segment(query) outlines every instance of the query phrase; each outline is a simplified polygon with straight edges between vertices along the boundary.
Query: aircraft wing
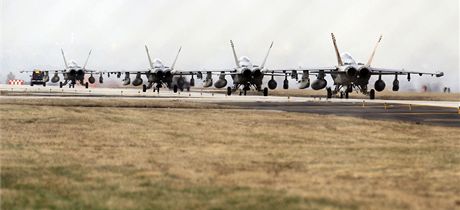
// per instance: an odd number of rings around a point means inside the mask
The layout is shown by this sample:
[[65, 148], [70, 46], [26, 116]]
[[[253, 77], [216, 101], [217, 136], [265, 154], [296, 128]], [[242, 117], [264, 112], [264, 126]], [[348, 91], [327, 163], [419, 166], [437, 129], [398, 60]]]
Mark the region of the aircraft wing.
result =
[[377, 68], [370, 68], [372, 74], [375, 75], [393, 75], [398, 74], [400, 75], [417, 74], [421, 76], [424, 75], [429, 75], [439, 77], [445, 76], [443, 72], [434, 72], [436, 73], [430, 72], [423, 72], [411, 71], [407, 71], [404, 69], [395, 69]]
[[173, 75], [204, 75], [209, 73], [213, 75], [232, 75], [236, 74], [235, 69], [223, 69], [219, 70], [199, 70], [187, 71], [175, 70], [173, 71]]
[[110, 74], [118, 74], [118, 73], [122, 74], [126, 73], [133, 74], [141, 73], [139, 74], [146, 74], [150, 71], [146, 70], [121, 70], [119, 71], [109, 71], [99, 72], [97, 73]]
[[312, 68], [298, 67], [300, 68], [282, 69], [266, 69], [264, 72], [265, 75], [271, 75], [278, 76], [275, 74], [281, 74], [281, 76], [285, 76], [285, 74], [291, 75], [294, 74], [303, 74], [304, 71], [308, 71], [309, 74], [317, 74], [321, 72], [328, 73], [330, 73], [337, 70], [337, 67], [332, 67], [316, 68]]
[[33, 70], [21, 70], [20, 73], [31, 73], [36, 71], [47, 72], [59, 72], [57, 73], [62, 72], [63, 72], [65, 71], [61, 69], [59, 70], [46, 70], [37, 69]]
[[99, 73], [101, 72], [97, 70], [95, 70], [85, 69], [84, 72], [85, 70], [85, 74]]

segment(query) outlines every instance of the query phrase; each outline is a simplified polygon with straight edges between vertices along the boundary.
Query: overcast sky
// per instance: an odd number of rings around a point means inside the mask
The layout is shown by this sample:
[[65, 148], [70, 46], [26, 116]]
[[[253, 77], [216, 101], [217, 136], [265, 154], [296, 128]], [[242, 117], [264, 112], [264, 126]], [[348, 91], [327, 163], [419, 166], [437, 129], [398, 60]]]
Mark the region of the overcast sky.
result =
[[[379, 35], [383, 34], [384, 38], [374, 60], [374, 67], [402, 68], [419, 71], [445, 71], [446, 77], [439, 79], [424, 78], [415, 80], [411, 85], [401, 81], [402, 87], [418, 89], [423, 84], [434, 86], [451, 86], [455, 91], [459, 91], [459, 0], [453, 0], [313, 0], [117, 0], [1, 0], [1, 53], [0, 78], [3, 82], [6, 74], [24, 69], [43, 68], [62, 68], [63, 64], [59, 49], [63, 47], [69, 59], [73, 59], [82, 64], [89, 50], [94, 49], [87, 68], [102, 70], [134, 70], [148, 68], [148, 63], [143, 46], [147, 44], [153, 57], [159, 57], [168, 65], [172, 62], [179, 46], [184, 46], [176, 68], [188, 70], [234, 67], [229, 40], [234, 40], [239, 56], [248, 55], [256, 65], [260, 63], [271, 41], [276, 41], [267, 64], [267, 68], [299, 67], [316, 67], [337, 65], [330, 37], [331, 31], [336, 34], [340, 51], [352, 53], [357, 60], [366, 62]], [[387, 81], [391, 82], [392, 78], [388, 77]]]

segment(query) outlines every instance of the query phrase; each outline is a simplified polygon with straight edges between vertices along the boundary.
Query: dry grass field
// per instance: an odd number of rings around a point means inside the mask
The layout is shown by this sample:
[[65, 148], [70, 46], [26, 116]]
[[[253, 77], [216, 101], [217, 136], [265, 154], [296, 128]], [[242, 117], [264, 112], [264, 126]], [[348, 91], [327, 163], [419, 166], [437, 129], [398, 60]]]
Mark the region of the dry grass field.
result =
[[391, 122], [370, 121], [354, 118], [293, 113], [227, 109], [221, 109], [215, 105], [187, 104], [179, 102], [157, 102], [107, 101], [87, 100], [83, 106], [80, 100], [2, 100], [0, 104], [1, 136], [0, 162], [1, 166], [1, 209], [456, 209], [460, 208], [460, 129]]
[[[394, 92], [390, 90], [386, 90], [382, 92], [376, 92], [376, 99], [395, 100], [417, 100], [440, 101], [460, 101], [460, 93], [450, 93], [428, 92]], [[315, 91], [310, 89], [303, 90], [297, 89], [292, 89], [286, 90], [278, 89], [269, 93], [270, 95], [283, 96], [318, 97], [326, 97], [326, 90]], [[367, 99], [368, 97], [364, 95], [353, 92], [350, 96], [350, 98]]]

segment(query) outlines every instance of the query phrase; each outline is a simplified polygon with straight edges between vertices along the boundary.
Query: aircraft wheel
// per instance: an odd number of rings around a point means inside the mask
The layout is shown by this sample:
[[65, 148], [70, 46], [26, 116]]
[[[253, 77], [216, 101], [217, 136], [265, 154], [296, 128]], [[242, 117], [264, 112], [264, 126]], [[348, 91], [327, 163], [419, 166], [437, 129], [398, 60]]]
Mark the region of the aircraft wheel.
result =
[[263, 94], [264, 96], [268, 96], [268, 89], [266, 86], [263, 90]]
[[146, 92], [147, 88], [147, 87], [144, 83], [143, 88], [143, 92]]
[[247, 90], [245, 89], [244, 88], [243, 93], [246, 97], [247, 93]]
[[174, 93], [177, 93], [178, 91], [178, 86], [176, 85], [174, 85], [173, 89]]
[[35, 85], [31, 82], [30, 85], [31, 86]]
[[44, 82], [43, 85], [43, 87], [46, 87], [46, 82]]
[[330, 98], [332, 98], [332, 92], [331, 88], [327, 88], [327, 96], [328, 100]]
[[372, 88], [369, 94], [369, 96], [371, 100], [375, 99], [375, 90], [373, 89]]
[[347, 85], [347, 93], [351, 93], [353, 90], [353, 86], [349, 85], [348, 87]]
[[342, 99], [344, 96], [343, 92], [340, 92], [340, 98]]
[[348, 99], [349, 98], [349, 94], [348, 90], [345, 94], [345, 98]]
[[61, 82], [59, 82], [59, 87], [62, 88], [63, 87], [63, 83]]
[[227, 87], [227, 94], [229, 97], [232, 93], [232, 91], [231, 87]]
[[186, 91], [187, 89], [187, 92], [190, 92], [190, 87], [187, 87]]
[[87, 81], [85, 84], [85, 88], [88, 89], [89, 87], [89, 83]]

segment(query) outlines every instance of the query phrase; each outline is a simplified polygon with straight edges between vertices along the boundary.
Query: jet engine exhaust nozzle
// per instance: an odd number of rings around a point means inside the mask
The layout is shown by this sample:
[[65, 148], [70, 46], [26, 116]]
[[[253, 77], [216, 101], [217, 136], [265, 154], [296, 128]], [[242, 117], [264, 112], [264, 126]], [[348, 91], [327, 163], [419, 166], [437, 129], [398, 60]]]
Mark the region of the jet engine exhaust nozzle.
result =
[[259, 69], [254, 69], [253, 74], [254, 77], [260, 77], [262, 74], [261, 70]]
[[243, 76], [245, 77], [249, 77], [253, 74], [252, 73], [250, 69], [244, 69], [242, 72]]
[[362, 68], [358, 71], [358, 74], [359, 78], [366, 78], [370, 77], [371, 73], [371, 72], [368, 68], [364, 67]]
[[352, 67], [351, 67], [347, 69], [346, 68], [346, 73], [349, 77], [353, 77], [356, 76], [357, 72], [356, 68]]

